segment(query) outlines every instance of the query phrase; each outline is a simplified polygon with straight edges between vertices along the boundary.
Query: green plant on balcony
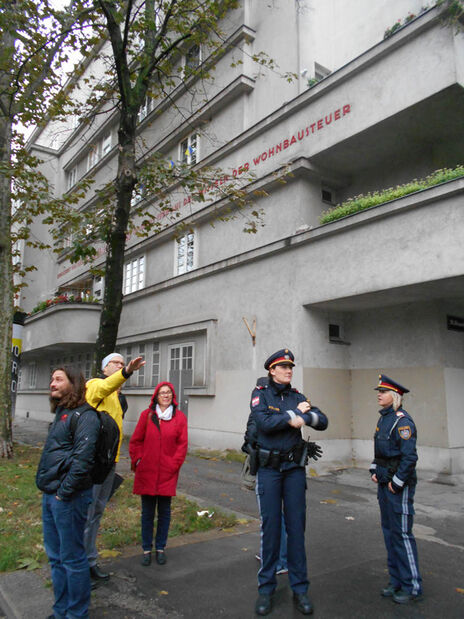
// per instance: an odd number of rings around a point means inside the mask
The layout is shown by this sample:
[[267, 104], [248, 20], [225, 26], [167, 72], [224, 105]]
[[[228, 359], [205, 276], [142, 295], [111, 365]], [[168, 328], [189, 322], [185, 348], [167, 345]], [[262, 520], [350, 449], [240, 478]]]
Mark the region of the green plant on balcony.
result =
[[[403, 19], [399, 19], [390, 27], [385, 30], [384, 35], [384, 40], [392, 36], [396, 32], [418, 16], [410, 11]], [[429, 9], [429, 5], [424, 5], [426, 6], [421, 7], [419, 14], [420, 15]]]
[[53, 306], [62, 304], [79, 303], [84, 303], [99, 304], [101, 301], [97, 298], [87, 294], [83, 296], [79, 295], [72, 295], [61, 294], [49, 299], [45, 300], [38, 303], [31, 311], [28, 315], [33, 315], [40, 312], [45, 310]]
[[377, 205], [385, 203], [422, 190], [459, 178], [464, 177], [464, 165], [460, 165], [455, 168], [438, 169], [423, 179], [415, 179], [407, 183], [391, 188], [356, 196], [322, 213], [320, 220], [321, 224], [328, 223]]

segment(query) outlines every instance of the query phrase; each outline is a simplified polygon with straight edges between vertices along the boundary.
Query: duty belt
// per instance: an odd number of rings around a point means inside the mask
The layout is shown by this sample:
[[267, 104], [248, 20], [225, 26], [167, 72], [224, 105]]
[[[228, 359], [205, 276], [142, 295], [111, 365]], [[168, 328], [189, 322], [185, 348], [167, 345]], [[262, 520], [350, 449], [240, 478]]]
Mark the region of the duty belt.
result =
[[374, 463], [385, 468], [396, 467], [399, 465], [400, 460], [398, 457], [386, 458], [375, 457], [374, 459]]

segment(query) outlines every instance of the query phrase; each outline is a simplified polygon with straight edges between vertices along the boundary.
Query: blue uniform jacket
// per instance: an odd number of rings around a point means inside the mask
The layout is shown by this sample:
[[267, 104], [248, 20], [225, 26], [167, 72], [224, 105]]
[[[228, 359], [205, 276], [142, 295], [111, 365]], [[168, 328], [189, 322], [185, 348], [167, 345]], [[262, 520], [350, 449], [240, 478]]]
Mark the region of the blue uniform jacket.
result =
[[379, 483], [388, 483], [391, 479], [395, 485], [401, 488], [405, 485], [414, 485], [416, 481], [415, 469], [418, 458], [416, 449], [417, 433], [415, 425], [411, 417], [404, 409], [400, 408], [396, 411], [391, 406], [379, 411], [380, 415], [374, 436], [375, 458], [384, 460], [393, 458], [399, 460], [398, 466], [393, 478], [388, 470], [388, 466], [374, 462], [370, 465], [370, 472], [376, 474]]
[[[310, 426], [317, 430], [325, 430], [328, 425], [328, 419], [318, 408], [312, 407], [308, 413], [302, 413], [297, 408], [299, 403], [306, 400], [305, 396], [289, 385], [283, 386], [270, 381], [268, 385], [254, 388], [251, 399], [251, 414], [256, 423], [257, 431], [257, 443], [259, 447], [269, 450], [275, 449], [284, 454], [289, 451], [301, 441], [301, 430], [288, 425], [293, 414], [302, 416], [306, 425]], [[290, 463], [283, 463], [288, 466], [295, 466]]]

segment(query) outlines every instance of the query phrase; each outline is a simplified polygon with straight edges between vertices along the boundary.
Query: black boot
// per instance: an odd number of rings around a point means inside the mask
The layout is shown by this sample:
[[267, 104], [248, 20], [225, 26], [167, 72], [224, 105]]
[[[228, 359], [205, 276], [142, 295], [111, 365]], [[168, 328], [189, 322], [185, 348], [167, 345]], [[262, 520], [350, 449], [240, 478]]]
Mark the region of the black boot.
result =
[[272, 600], [271, 595], [267, 594], [260, 594], [256, 602], [255, 607], [255, 611], [257, 615], [266, 615], [270, 613], [272, 609]]
[[296, 609], [300, 612], [305, 615], [309, 615], [313, 613], [313, 607], [311, 602], [307, 594], [299, 594], [293, 593], [293, 599]]

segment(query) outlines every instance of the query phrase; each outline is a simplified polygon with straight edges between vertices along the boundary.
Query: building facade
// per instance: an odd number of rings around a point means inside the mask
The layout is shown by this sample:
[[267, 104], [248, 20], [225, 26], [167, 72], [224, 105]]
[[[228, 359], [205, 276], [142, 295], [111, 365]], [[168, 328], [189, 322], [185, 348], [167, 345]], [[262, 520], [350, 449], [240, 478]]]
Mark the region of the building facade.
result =
[[[189, 231], [179, 237], [168, 217], [162, 230], [143, 240], [135, 236], [127, 240], [123, 310], [117, 348], [128, 359], [141, 353], [148, 360], [142, 372], [131, 377], [125, 390], [130, 405], [124, 428], [130, 433], [159, 380], [174, 381], [188, 416], [190, 443], [205, 448], [240, 448], [249, 409], [249, 397], [257, 377], [264, 375], [263, 360], [275, 350], [287, 345], [297, 357], [293, 383], [327, 414], [331, 423], [325, 434], [311, 433], [324, 447], [324, 468], [370, 462], [377, 409], [374, 388], [380, 371], [390, 375], [412, 390], [404, 405], [414, 418], [419, 432], [419, 468], [440, 473], [464, 473], [464, 293], [463, 210], [464, 178], [457, 178], [321, 226], [320, 215], [333, 205], [354, 196], [391, 187], [464, 162], [464, 36], [443, 22], [442, 9], [423, 7], [421, 1], [278, 0], [264, 4], [246, 0], [225, 24], [227, 52], [217, 61], [215, 80], [207, 85], [207, 97], [192, 97], [190, 85], [180, 82], [171, 94], [178, 106], [148, 100], [140, 115], [140, 159], [160, 151], [170, 160], [218, 167], [233, 178], [252, 171], [254, 178], [246, 189], [263, 191], [251, 208], [262, 210], [264, 224], [255, 235], [243, 233], [244, 211], [228, 222], [212, 221], [217, 202], [195, 203], [187, 196], [179, 196], [176, 206]], [[25, 323], [21, 379], [15, 414], [48, 418], [47, 388], [51, 368], [62, 363], [76, 363], [89, 375], [99, 318], [99, 305], [64, 303], [31, 315]], [[90, 126], [59, 127], [51, 123], [31, 136], [31, 149], [43, 159], [43, 169], [61, 194], [89, 172], [95, 176], [97, 187], [116, 174], [116, 115], [109, 110]], [[26, 311], [55, 294], [101, 295], [105, 280], [92, 278], [87, 265], [70, 263], [64, 251], [59, 257], [25, 248], [24, 263], [38, 265], [21, 300]], [[260, 70], [250, 56], [262, 49], [278, 62], [279, 70]], [[208, 62], [200, 50], [186, 50], [184, 61]], [[280, 77], [280, 69], [298, 75], [290, 84]], [[32, 233], [46, 240], [48, 231], [38, 223]], [[384, 40], [384, 32], [399, 21], [404, 25]], [[142, 196], [156, 209], [156, 196]], [[81, 208], [96, 198], [90, 192]], [[276, 178], [285, 173], [285, 184]]]

